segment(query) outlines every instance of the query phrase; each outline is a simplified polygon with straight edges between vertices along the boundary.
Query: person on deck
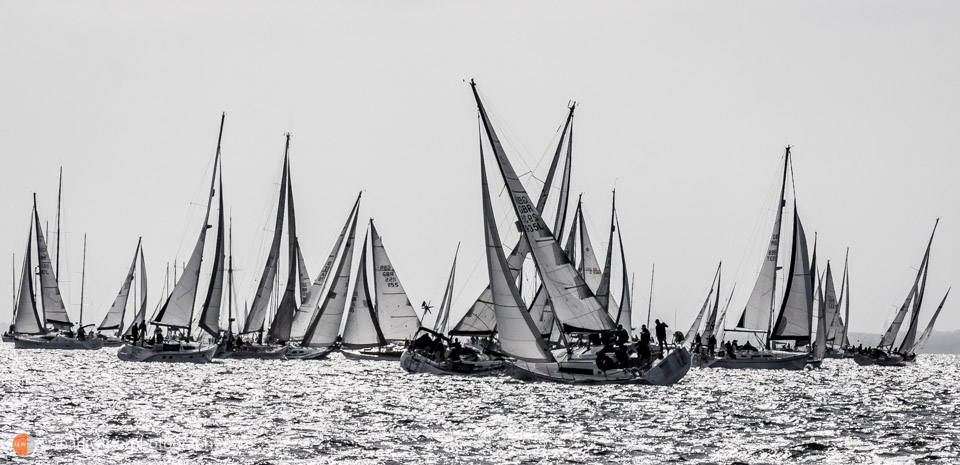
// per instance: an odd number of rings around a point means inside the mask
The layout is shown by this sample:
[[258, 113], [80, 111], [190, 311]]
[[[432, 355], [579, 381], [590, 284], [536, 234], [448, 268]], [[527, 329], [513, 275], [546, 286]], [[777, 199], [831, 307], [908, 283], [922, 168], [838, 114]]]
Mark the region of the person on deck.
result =
[[142, 320], [139, 325], [139, 330], [140, 336], [141, 346], [145, 341], [147, 337], [147, 327], [145, 323], [145, 320]]
[[717, 344], [717, 340], [715, 336], [712, 333], [708, 339], [708, 350], [709, 356], [713, 357], [715, 354], [715, 349]]
[[131, 337], [133, 345], [136, 345], [137, 341], [139, 337], [139, 329], [138, 325], [134, 324], [131, 328]]
[[616, 342], [622, 346], [629, 342], [629, 336], [628, 332], [624, 329], [622, 325], [618, 325], [616, 333]]
[[651, 336], [649, 331], [646, 326], [647, 325], [642, 325], [640, 333], [640, 345], [648, 345], [651, 341]]
[[663, 353], [666, 349], [667, 340], [666, 337], [666, 329], [669, 326], [665, 323], [661, 323], [658, 318], [655, 322], [655, 326], [656, 336], [659, 348]]
[[699, 354], [700, 352], [701, 354], [702, 342], [702, 337], [700, 333], [696, 333], [694, 339], [694, 352]]

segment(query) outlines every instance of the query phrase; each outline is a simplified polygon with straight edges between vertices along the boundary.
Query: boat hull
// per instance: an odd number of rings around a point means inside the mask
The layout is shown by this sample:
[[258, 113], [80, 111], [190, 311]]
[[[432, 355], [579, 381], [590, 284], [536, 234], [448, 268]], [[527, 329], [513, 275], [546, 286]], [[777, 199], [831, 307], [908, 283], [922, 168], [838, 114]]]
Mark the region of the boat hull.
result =
[[103, 340], [96, 338], [82, 340], [56, 335], [51, 336], [45, 335], [40, 336], [14, 336], [15, 349], [49, 349], [72, 350], [97, 350], [103, 347]]
[[871, 354], [854, 354], [854, 360], [857, 365], [864, 366], [903, 367], [909, 365], [912, 361], [905, 360], [902, 356], [894, 354], [885, 354], [882, 356], [875, 356]]
[[400, 357], [400, 364], [403, 369], [412, 373], [424, 373], [436, 375], [463, 376], [494, 376], [503, 373], [505, 369], [505, 362], [501, 359], [489, 359], [473, 361], [467, 360], [462, 360], [456, 363], [438, 362], [414, 350], [406, 350]]
[[143, 347], [132, 345], [124, 345], [118, 352], [118, 358], [124, 361], [147, 362], [194, 363], [206, 363], [212, 361], [217, 349], [216, 345], [192, 344], [161, 344], [160, 347], [152, 346]]
[[226, 359], [282, 359], [286, 358], [287, 346], [267, 345], [246, 345], [228, 350], [218, 346], [215, 354], [215, 358]]
[[119, 347], [123, 346], [126, 342], [120, 338], [112, 337], [100, 337], [103, 341], [103, 347]]
[[285, 353], [285, 357], [288, 359], [303, 360], [321, 360], [326, 359], [329, 355], [338, 349], [335, 347], [322, 347], [320, 348], [312, 347], [287, 346]]
[[2, 336], [2, 342], [8, 342], [10, 343], [15, 342], [15, 336], [11, 334], [4, 333]]
[[601, 370], [597, 367], [596, 360], [588, 358], [546, 363], [530, 362], [517, 360], [508, 362], [507, 374], [518, 379], [532, 381], [546, 381], [570, 384], [625, 384], [670, 385], [677, 383], [685, 376], [692, 364], [691, 354], [684, 348], [678, 348], [667, 352], [664, 358], [656, 360], [653, 365], [644, 370], [636, 367]]
[[704, 368], [749, 369], [769, 369], [802, 370], [809, 362], [809, 353], [798, 353], [771, 351], [752, 351], [750, 352], [737, 352], [737, 359], [713, 357], [701, 355], [695, 355], [696, 366]]
[[341, 350], [341, 352], [346, 358], [354, 360], [371, 360], [394, 361], [398, 361], [404, 352], [403, 350], [374, 350]]

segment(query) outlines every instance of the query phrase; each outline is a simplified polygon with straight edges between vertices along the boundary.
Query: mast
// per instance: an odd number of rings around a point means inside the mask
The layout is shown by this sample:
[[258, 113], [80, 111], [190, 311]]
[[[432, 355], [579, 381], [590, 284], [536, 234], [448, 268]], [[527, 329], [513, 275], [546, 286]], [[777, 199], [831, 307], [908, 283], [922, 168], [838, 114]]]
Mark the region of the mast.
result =
[[651, 274], [650, 287], [649, 297], [648, 304], [648, 311], [646, 321], [646, 325], [649, 330], [650, 325], [650, 321], [652, 309], [652, 304], [653, 290], [655, 271], [655, 262], [652, 266]]
[[60, 216], [62, 193], [62, 165], [59, 171], [58, 192], [58, 196], [57, 213], [56, 224], [57, 230], [56, 234], [57, 238], [56, 257], [56, 262], [55, 275], [59, 278], [59, 267], [60, 261], [59, 257], [60, 247]]
[[228, 325], [227, 329], [228, 341], [232, 341], [233, 332], [232, 327], [234, 320], [232, 312], [233, 304], [233, 259], [232, 248], [233, 244], [232, 235], [232, 213], [229, 220], [229, 245], [228, 274]]
[[[86, 234], [84, 234], [83, 253], [82, 269], [81, 284], [81, 289], [80, 312], [78, 321], [79, 329], [83, 328], [82, 320], [83, 314], [84, 297], [85, 277], [85, 268], [86, 246]], [[58, 241], [58, 249], [59, 247], [59, 239]]]

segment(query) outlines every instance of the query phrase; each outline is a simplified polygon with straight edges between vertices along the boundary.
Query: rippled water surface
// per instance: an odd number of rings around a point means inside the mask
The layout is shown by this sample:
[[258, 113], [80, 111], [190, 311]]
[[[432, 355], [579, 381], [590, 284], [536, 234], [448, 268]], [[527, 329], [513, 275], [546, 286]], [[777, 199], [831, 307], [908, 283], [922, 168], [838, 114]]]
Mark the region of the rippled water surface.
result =
[[[226, 360], [204, 365], [124, 363], [116, 359], [116, 348], [97, 351], [31, 351], [0, 345], [0, 423], [4, 437], [0, 462], [29, 463], [407, 463], [960, 463], [960, 356], [922, 355], [917, 366], [900, 369], [856, 366], [851, 360], [826, 360], [822, 369], [803, 372], [702, 370], [693, 368], [680, 384], [670, 387], [624, 386], [571, 386], [516, 381], [509, 378], [456, 378], [404, 373], [397, 362], [348, 361], [338, 354], [325, 361]], [[36, 438], [36, 448], [29, 458], [16, 457], [11, 446], [13, 435], [24, 432]]]

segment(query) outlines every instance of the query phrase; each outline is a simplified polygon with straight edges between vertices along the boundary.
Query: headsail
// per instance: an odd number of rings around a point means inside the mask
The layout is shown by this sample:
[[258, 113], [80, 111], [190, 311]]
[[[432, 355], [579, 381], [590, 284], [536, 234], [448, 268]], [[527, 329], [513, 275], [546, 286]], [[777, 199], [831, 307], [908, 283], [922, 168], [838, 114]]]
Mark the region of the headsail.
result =
[[38, 256], [42, 304], [45, 323], [62, 330], [70, 329], [72, 324], [66, 310], [59, 290], [58, 281], [51, 262], [36, 208], [36, 199], [34, 195], [34, 215], [38, 249]]
[[505, 183], [510, 193], [511, 200], [521, 228], [531, 250], [540, 275], [557, 317], [563, 325], [566, 331], [595, 332], [614, 328], [613, 321], [570, 262], [540, 214], [534, 206], [505, 153], [488, 117], [477, 92], [475, 84], [471, 81], [473, 91], [487, 136], [492, 147]]
[[31, 219], [27, 245], [22, 269], [19, 296], [15, 313], [14, 329], [15, 333], [22, 334], [41, 334], [45, 332], [44, 325], [40, 317], [34, 294], [33, 281], [32, 277], [33, 269], [31, 262], [31, 254], [33, 230], [33, 219]]
[[444, 293], [440, 308], [437, 314], [433, 329], [436, 333], [446, 334], [449, 317], [450, 309], [452, 305], [455, 275], [457, 260], [460, 245], [459, 242], [457, 248]]
[[598, 292], [603, 272], [600, 266], [593, 247], [585, 222], [580, 205], [578, 205], [578, 221], [581, 239], [581, 258], [579, 270], [584, 280], [593, 292]]
[[205, 331], [215, 339], [220, 335], [220, 316], [223, 297], [225, 249], [224, 244], [225, 232], [224, 209], [222, 179], [221, 175], [219, 186], [220, 193], [219, 198], [218, 225], [211, 279], [209, 285], [207, 294], [201, 309], [199, 327]]
[[385, 345], [386, 341], [380, 327], [376, 309], [370, 295], [367, 283], [366, 258], [367, 251], [367, 240], [365, 235], [350, 307], [343, 332], [343, 347], [356, 348], [373, 347]]
[[121, 286], [120, 291], [98, 327], [99, 331], [112, 330], [120, 330], [123, 323], [123, 318], [130, 292], [139, 253], [142, 238], [138, 242], [133, 259], [128, 272]]
[[358, 214], [354, 214], [351, 223], [350, 232], [342, 253], [336, 274], [333, 279], [325, 298], [317, 314], [313, 319], [304, 336], [301, 345], [309, 347], [327, 347], [335, 343], [343, 319], [343, 315], [348, 297], [348, 291], [354, 246], [356, 225]]
[[907, 332], [899, 348], [899, 352], [906, 353], [911, 350], [915, 344], [919, 319], [919, 315], [925, 290], [929, 267], [930, 251], [933, 239], [939, 219], [939, 217], [936, 222], [928, 244], [923, 263], [922, 270], [923, 277], [920, 282], [920, 285], [915, 295], [911, 317]]
[[785, 296], [774, 328], [770, 335], [769, 340], [788, 340], [795, 341], [796, 346], [810, 343], [814, 293], [813, 269], [809, 261], [806, 237], [799, 216], [794, 208], [793, 256], [791, 260], [787, 282], [785, 286]]
[[817, 295], [818, 305], [818, 322], [817, 331], [813, 354], [815, 360], [821, 360], [825, 357], [828, 327], [826, 323], [827, 318], [826, 313], [826, 307], [824, 303], [823, 284], [822, 277], [821, 280]]
[[940, 313], [950, 292], [950, 287], [941, 301], [937, 309], [933, 315], [928, 325], [918, 339], [914, 347], [910, 351], [910, 353], [916, 353], [922, 351], [932, 332], [933, 328]]
[[830, 263], [828, 260], [825, 273], [823, 286], [823, 299], [821, 303], [824, 308], [824, 312], [826, 331], [826, 339], [827, 343], [834, 344], [839, 333], [839, 315], [837, 303], [837, 297]]
[[713, 307], [707, 317], [702, 335], [702, 339], [705, 344], [714, 333], [717, 323], [717, 319], [719, 308], [720, 295], [721, 293], [720, 288], [722, 261], [718, 266], [716, 281], [716, 294]]
[[693, 323], [687, 332], [684, 337], [684, 344], [688, 343], [693, 341], [696, 333], [698, 333], [701, 326], [701, 322], [710, 306], [710, 303], [716, 289], [717, 280], [719, 276], [720, 269], [719, 266], [711, 283], [711, 287], [705, 300]]
[[291, 340], [301, 340], [308, 329], [319, 306], [321, 298], [325, 295], [323, 291], [329, 276], [350, 226], [351, 220], [357, 213], [362, 192], [358, 196], [333, 247], [318, 276], [311, 286], [309, 291], [294, 316], [290, 336]]
[[[287, 184], [288, 236], [288, 270], [286, 286], [268, 333], [273, 341], [289, 341], [294, 317], [297, 310], [296, 297], [297, 289], [301, 287], [302, 283], [297, 277], [300, 262], [298, 241], [296, 231], [296, 225], [292, 185], [288, 162]], [[289, 134], [287, 134], [287, 147], [289, 152]]]
[[141, 283], [140, 287], [141, 291], [139, 307], [134, 316], [134, 318], [130, 325], [127, 325], [123, 333], [124, 336], [131, 334], [133, 326], [146, 321], [147, 297], [147, 276], [145, 266], [144, 251], [141, 243], [139, 254], [140, 252], [140, 277]]
[[411, 339], [420, 326], [421, 321], [413, 307], [386, 252], [380, 236], [371, 218], [370, 223], [370, 234], [373, 253], [374, 283], [376, 299], [376, 306], [379, 318], [380, 327], [386, 340], [390, 342], [396, 342]]

